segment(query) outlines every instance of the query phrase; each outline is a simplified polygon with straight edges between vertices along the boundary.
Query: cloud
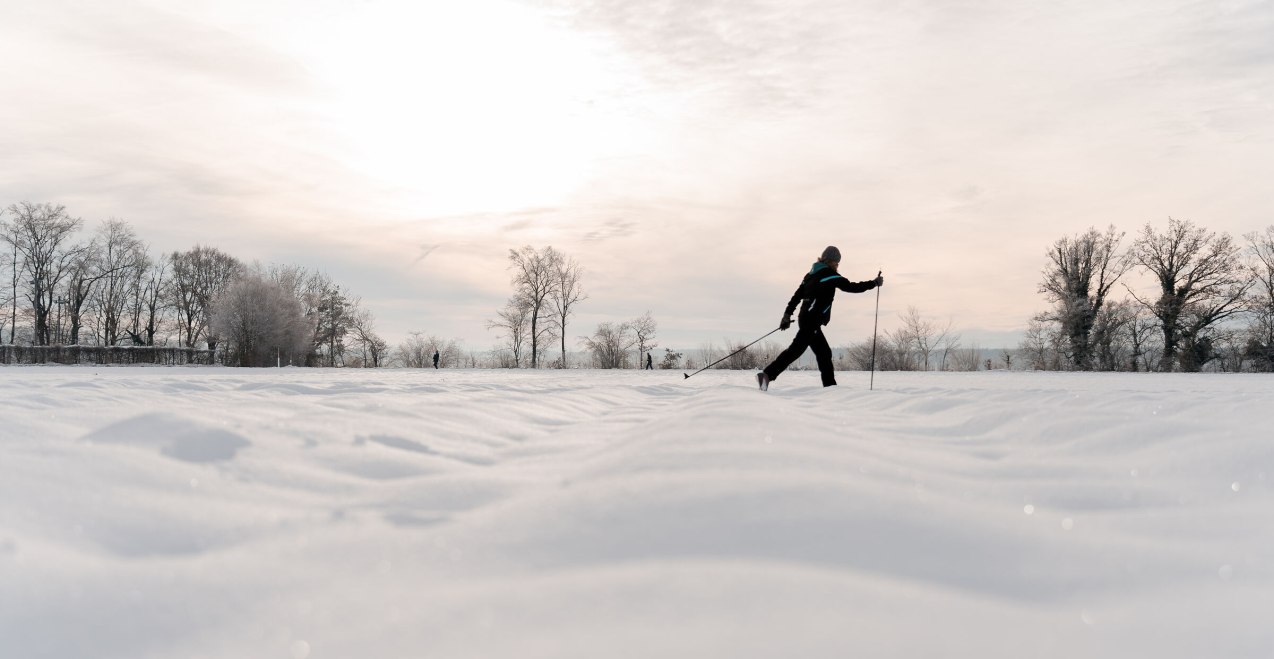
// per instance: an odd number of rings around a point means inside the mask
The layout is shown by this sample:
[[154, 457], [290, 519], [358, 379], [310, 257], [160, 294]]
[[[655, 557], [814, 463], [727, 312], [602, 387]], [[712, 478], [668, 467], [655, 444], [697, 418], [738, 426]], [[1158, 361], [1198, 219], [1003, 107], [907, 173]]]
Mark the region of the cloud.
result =
[[441, 246], [437, 244], [424, 244], [420, 246], [420, 251], [419, 255], [410, 265], [415, 265], [428, 257], [433, 252]]
[[636, 223], [631, 221], [620, 219], [612, 219], [604, 222], [598, 227], [584, 234], [582, 240], [587, 243], [601, 242], [630, 236], [635, 233]]
[[199, 207], [204, 217], [242, 213], [267, 196], [278, 204], [281, 187], [327, 177], [338, 168], [331, 159], [306, 150], [321, 127], [299, 106], [313, 91], [304, 67], [257, 39], [211, 26], [208, 22], [134, 2], [78, 3], [52, 2], [18, 4], [0, 29], [0, 42], [10, 38], [41, 55], [28, 66], [8, 68], [0, 78], [0, 97], [24, 99], [22, 103], [0, 103], [0, 122], [22, 129], [0, 132], [0, 191], [25, 197], [79, 198], [95, 205], [115, 205], [127, 199], [135, 208], [116, 208], [115, 213], [132, 217], [140, 207], [168, 205], [173, 212], [165, 220]]
[[528, 219], [523, 219], [510, 222], [502, 227], [502, 232], [518, 232], [533, 228], [535, 225], [535, 221]]
[[592, 2], [558, 2], [577, 29], [605, 34], [631, 55], [654, 85], [676, 92], [713, 97], [733, 112], [766, 114], [775, 111], [793, 111], [816, 105], [829, 89], [825, 70], [802, 68], [801, 63], [834, 49], [854, 13], [842, 3], [763, 0], [705, 0], [697, 2], [666, 0], [636, 3], [619, 0], [600, 0]]
[[311, 89], [310, 77], [300, 63], [258, 40], [214, 26], [205, 21], [143, 3], [124, 0], [105, 4], [53, 0], [39, 3], [30, 3], [18, 13], [24, 20], [24, 29], [42, 32], [53, 42], [50, 46], [54, 57], [72, 57], [99, 70], [127, 72], [132, 76], [147, 71], [161, 77], [181, 76], [203, 78], [237, 90], [250, 90], [272, 94], [305, 92]]

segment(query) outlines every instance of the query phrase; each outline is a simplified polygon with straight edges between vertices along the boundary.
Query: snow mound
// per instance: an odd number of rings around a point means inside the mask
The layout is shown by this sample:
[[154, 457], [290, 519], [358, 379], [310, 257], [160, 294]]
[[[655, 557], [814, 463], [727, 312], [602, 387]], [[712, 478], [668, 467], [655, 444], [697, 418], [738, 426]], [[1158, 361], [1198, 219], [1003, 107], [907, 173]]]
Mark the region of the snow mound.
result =
[[240, 449], [251, 446], [251, 442], [240, 435], [223, 429], [210, 427], [187, 421], [170, 414], [160, 413], [152, 413], [135, 416], [94, 431], [84, 437], [83, 441], [92, 444], [111, 444], [156, 449], [162, 454], [175, 459], [196, 463], [232, 460]]

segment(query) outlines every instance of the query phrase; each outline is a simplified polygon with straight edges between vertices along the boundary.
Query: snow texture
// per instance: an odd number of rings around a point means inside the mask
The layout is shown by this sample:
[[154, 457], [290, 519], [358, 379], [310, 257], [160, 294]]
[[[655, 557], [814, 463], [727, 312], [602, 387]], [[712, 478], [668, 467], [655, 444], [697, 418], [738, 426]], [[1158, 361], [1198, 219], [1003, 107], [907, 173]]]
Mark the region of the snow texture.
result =
[[751, 372], [707, 372], [685, 381], [679, 372], [511, 371], [0, 367], [0, 656], [17, 658], [320, 657], [1274, 657], [1274, 439], [1274, 378], [1268, 376], [1020, 373], [878, 374], [873, 392], [864, 373], [841, 373], [839, 388], [819, 388], [816, 372], [787, 373], [761, 394]]

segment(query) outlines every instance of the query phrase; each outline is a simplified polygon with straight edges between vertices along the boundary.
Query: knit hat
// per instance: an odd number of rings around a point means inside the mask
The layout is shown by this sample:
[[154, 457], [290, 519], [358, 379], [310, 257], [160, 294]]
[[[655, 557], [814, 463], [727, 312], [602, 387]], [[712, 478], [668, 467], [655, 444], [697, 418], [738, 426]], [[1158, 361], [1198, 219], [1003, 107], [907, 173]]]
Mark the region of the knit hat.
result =
[[822, 253], [820, 260], [824, 262], [840, 262], [841, 258], [841, 254], [838, 248], [834, 246], [828, 246]]

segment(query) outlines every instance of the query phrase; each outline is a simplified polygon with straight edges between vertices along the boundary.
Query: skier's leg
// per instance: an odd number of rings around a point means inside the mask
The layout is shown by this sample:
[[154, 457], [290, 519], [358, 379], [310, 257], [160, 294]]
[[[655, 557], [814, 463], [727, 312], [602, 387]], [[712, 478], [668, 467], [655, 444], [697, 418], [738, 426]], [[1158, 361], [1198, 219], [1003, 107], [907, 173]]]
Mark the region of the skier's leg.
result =
[[810, 340], [810, 346], [814, 353], [820, 372], [823, 386], [835, 386], [834, 366], [832, 358], [832, 351], [821, 329], [816, 331]]
[[810, 344], [811, 332], [803, 329], [799, 329], [790, 346], [777, 356], [774, 361], [763, 370], [771, 382], [776, 378], [803, 354]]

